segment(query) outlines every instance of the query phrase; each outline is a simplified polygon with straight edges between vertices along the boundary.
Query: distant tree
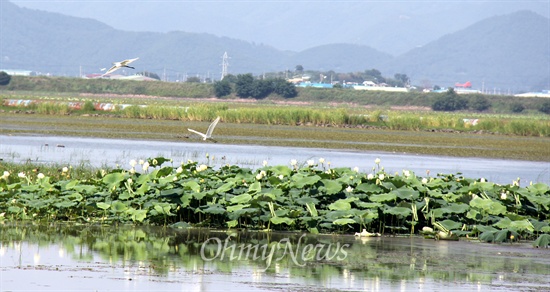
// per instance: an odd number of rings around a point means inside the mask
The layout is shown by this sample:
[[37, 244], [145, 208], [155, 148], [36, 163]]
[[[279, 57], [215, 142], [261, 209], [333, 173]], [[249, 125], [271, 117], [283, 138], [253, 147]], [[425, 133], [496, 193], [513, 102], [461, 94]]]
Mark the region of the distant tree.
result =
[[465, 109], [468, 107], [468, 100], [461, 96], [456, 93], [453, 88], [449, 88], [448, 91], [438, 96], [432, 105], [432, 109], [436, 111], [453, 111]]
[[199, 77], [195, 76], [190, 76], [192, 77], [188, 77], [186, 81], [186, 82], [193, 83], [200, 83], [201, 81], [201, 79]]
[[232, 89], [231, 84], [229, 81], [224, 78], [224, 79], [220, 81], [216, 81], [214, 84], [214, 92], [216, 97], [221, 97], [229, 95], [232, 93]]
[[545, 101], [540, 105], [538, 110], [541, 112], [545, 113], [546, 114], [550, 114], [550, 101]]
[[377, 83], [385, 83], [386, 81], [379, 70], [375, 69], [365, 70], [365, 80], [369, 80], [374, 81]]
[[488, 99], [482, 95], [475, 95], [468, 102], [470, 109], [481, 112], [486, 110], [490, 108], [492, 106], [491, 105]]
[[525, 109], [524, 105], [518, 102], [517, 102], [510, 105], [510, 110], [514, 113], [520, 113], [524, 111]]
[[11, 80], [11, 76], [5, 72], [4, 71], [0, 71], [0, 86], [8, 85], [9, 84]]
[[438, 85], [434, 85], [433, 88], [433, 90], [441, 90], [441, 87]]
[[409, 82], [409, 77], [405, 74], [398, 73], [394, 75], [394, 79], [401, 83], [402, 85], [400, 86], [404, 86], [408, 84]]
[[253, 95], [254, 77], [249, 73], [247, 74], [241, 74], [237, 75], [235, 85], [235, 92], [238, 97], [245, 98], [251, 97]]
[[298, 94], [297, 90], [295, 85], [281, 78], [277, 78], [272, 80], [272, 86], [273, 92], [285, 98], [292, 98], [297, 96]]
[[234, 84], [237, 82], [237, 77], [235, 75], [229, 74], [225, 76], [224, 75], [223, 80], [224, 80]]
[[268, 80], [256, 80], [252, 83], [251, 92], [251, 97], [258, 99], [262, 99], [267, 97], [267, 96], [273, 92], [272, 82]]
[[296, 65], [295, 70], [297, 73], [303, 73], [304, 69], [302, 65]]
[[161, 80], [158, 74], [146, 71], [142, 71], [142, 72], [137, 73], [137, 75], [145, 76], [151, 78], [159, 80]]
[[333, 86], [333, 88], [343, 88], [343, 85], [340, 83], [335, 83]]

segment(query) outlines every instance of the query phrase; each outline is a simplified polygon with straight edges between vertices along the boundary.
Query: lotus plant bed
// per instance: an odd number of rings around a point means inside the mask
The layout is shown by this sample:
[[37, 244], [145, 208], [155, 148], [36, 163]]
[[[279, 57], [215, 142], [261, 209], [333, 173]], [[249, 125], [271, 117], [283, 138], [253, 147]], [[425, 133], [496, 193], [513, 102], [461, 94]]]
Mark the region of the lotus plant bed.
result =
[[537, 245], [547, 246], [550, 238], [550, 187], [542, 182], [521, 187], [519, 179], [506, 186], [479, 179], [466, 178], [459, 175], [444, 174], [420, 176], [406, 169], [401, 173], [386, 173], [377, 158], [370, 173], [360, 173], [357, 168], [333, 168], [322, 158], [301, 163], [293, 159], [289, 165], [264, 166], [254, 170], [233, 165], [214, 167], [192, 161], [176, 164], [162, 157], [139, 161], [132, 160], [126, 168], [83, 170], [65, 166], [39, 169], [32, 165], [0, 164], [0, 220], [10, 222], [25, 221], [56, 222], [61, 221], [109, 224], [119, 223], [165, 225], [224, 229], [231, 228], [260, 230], [303, 231], [322, 233], [352, 234], [363, 230], [384, 235], [425, 234], [435, 233], [435, 238], [478, 238], [483, 241], [494, 242], [514, 241], [519, 239], [536, 240]]

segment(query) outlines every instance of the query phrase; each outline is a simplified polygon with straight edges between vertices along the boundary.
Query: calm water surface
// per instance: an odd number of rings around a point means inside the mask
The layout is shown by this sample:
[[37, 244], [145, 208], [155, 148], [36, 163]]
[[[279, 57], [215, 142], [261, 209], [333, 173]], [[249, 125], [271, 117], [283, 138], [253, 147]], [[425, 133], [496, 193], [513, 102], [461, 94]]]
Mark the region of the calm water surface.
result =
[[[362, 239], [343, 235], [305, 235], [297, 233], [229, 232], [198, 229], [178, 229], [154, 227], [114, 227], [51, 225], [0, 225], [0, 291], [289, 291], [417, 291], [452, 290], [475, 291], [546, 291], [550, 289], [550, 250], [536, 249], [526, 243], [498, 245], [464, 241], [455, 242], [416, 238], [383, 237]], [[264, 246], [276, 250], [270, 263], [261, 253], [238, 256], [238, 246]], [[312, 251], [310, 247], [324, 247]]]
[[[196, 143], [88, 138], [65, 137], [23, 136], [10, 136], [0, 135], [0, 158], [6, 161], [24, 162], [29, 161], [40, 163], [60, 163], [70, 165], [114, 166], [118, 164], [125, 168], [132, 159], [144, 159], [160, 156], [173, 159], [175, 163], [185, 162], [191, 160], [218, 166], [228, 163], [249, 167], [260, 167], [265, 160], [271, 165], [289, 165], [291, 159], [296, 159], [300, 164], [312, 159], [317, 161], [320, 157], [331, 163], [331, 167], [357, 167], [363, 172], [370, 172], [375, 165], [373, 160], [380, 158], [381, 164], [388, 173], [401, 172], [405, 169], [413, 171], [420, 176], [426, 176], [428, 170], [433, 177], [438, 173], [451, 174], [462, 173], [465, 177], [476, 178], [484, 177], [490, 181], [508, 185], [519, 177], [522, 183], [539, 182], [550, 184], [550, 163], [525, 161], [431, 156], [394, 153], [282, 147], [214, 144], [210, 142]], [[205, 158], [208, 152], [210, 159]]]

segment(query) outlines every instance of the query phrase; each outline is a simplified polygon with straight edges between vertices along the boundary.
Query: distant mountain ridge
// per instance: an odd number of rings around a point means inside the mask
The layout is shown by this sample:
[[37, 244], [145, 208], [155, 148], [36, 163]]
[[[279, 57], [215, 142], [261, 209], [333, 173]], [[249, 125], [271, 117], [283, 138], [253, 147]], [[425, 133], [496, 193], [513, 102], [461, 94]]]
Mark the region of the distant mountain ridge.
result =
[[550, 68], [549, 19], [533, 12], [523, 11], [487, 19], [396, 57], [367, 46], [341, 43], [320, 46], [299, 52], [284, 51], [262, 44], [256, 44], [226, 37], [177, 31], [167, 33], [149, 32], [130, 32], [117, 30], [98, 21], [19, 7], [8, 1], [1, 1], [0, 6], [2, 12], [0, 22], [0, 69], [25, 69], [60, 75], [77, 76], [81, 73], [98, 73], [100, 68], [107, 67], [113, 62], [129, 58], [141, 57], [135, 63], [136, 71], [151, 71], [161, 76], [168, 75], [173, 80], [197, 75], [208, 76], [215, 80], [221, 77], [222, 54], [229, 52], [229, 72], [233, 74], [248, 73], [261, 74], [267, 72], [294, 70], [296, 65], [301, 65], [307, 70], [354, 72], [375, 68], [381, 71], [384, 76], [392, 76], [396, 73], [403, 73], [411, 77], [413, 84], [428, 83], [443, 86], [450, 86], [456, 82], [470, 81], [479, 89], [483, 84], [488, 88], [497, 87], [502, 90], [525, 91], [550, 86]]

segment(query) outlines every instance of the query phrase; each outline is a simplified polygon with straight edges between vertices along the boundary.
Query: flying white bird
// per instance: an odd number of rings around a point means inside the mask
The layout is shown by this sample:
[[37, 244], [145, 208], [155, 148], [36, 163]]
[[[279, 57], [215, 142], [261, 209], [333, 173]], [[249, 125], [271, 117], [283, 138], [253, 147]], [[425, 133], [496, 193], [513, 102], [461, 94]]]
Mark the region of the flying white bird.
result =
[[213, 139], [212, 138], [212, 133], [213, 131], [220, 119], [220, 117], [217, 117], [210, 125], [207, 130], [206, 134], [204, 134], [195, 130], [191, 129], [188, 128], [188, 130], [201, 136], [202, 138], [203, 136], [203, 140], [211, 139], [212, 140], [215, 142], [217, 142]]
[[[135, 58], [133, 59], [129, 59], [119, 62], [114, 62], [112, 67], [103, 74], [104, 75], [111, 73], [123, 67], [131, 68], [132, 69], [136, 69], [133, 67], [127, 65], [129, 64], [139, 59], [140, 58]], [[102, 71], [104, 70], [103, 68]]]

